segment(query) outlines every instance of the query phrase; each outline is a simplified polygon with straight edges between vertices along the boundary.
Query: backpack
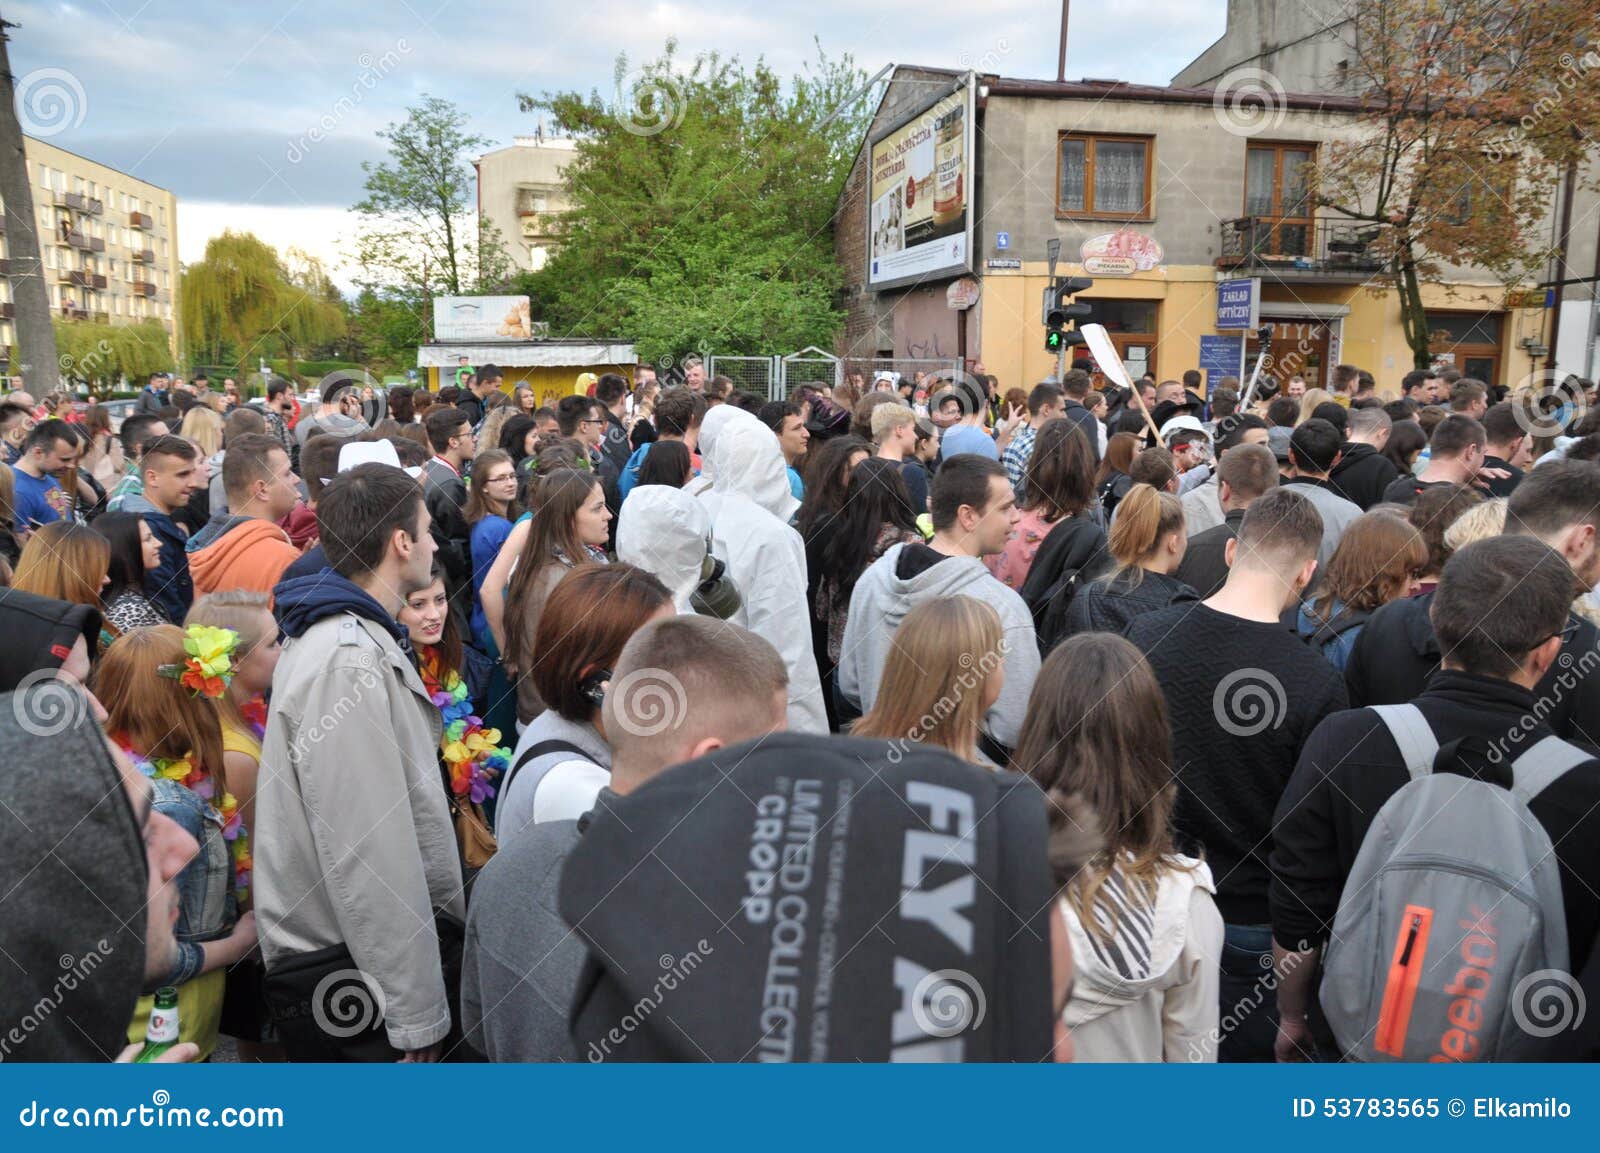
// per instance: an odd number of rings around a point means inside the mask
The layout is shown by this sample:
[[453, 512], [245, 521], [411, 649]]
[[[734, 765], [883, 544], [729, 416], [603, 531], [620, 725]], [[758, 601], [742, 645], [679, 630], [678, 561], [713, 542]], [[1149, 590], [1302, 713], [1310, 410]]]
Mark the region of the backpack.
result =
[[1041, 656], [1046, 656], [1065, 635], [1068, 610], [1081, 587], [1098, 576], [1107, 566], [1104, 534], [1087, 514], [1065, 518], [1055, 525], [1042, 542], [1020, 593], [1031, 612]]
[[1541, 1056], [1543, 1041], [1528, 1030], [1527, 1003], [1550, 970], [1567, 971], [1569, 954], [1558, 865], [1549, 836], [1527, 808], [1531, 800], [1571, 769], [1592, 759], [1591, 755], [1552, 735], [1523, 752], [1511, 765], [1513, 784], [1509, 792], [1484, 780], [1431, 770], [1440, 745], [1420, 711], [1412, 704], [1373, 706], [1398, 745], [1411, 780], [1387, 800], [1364, 838], [1343, 892], [1324, 962], [1319, 1002], [1346, 1059], [1426, 1061], [1527, 1060]]

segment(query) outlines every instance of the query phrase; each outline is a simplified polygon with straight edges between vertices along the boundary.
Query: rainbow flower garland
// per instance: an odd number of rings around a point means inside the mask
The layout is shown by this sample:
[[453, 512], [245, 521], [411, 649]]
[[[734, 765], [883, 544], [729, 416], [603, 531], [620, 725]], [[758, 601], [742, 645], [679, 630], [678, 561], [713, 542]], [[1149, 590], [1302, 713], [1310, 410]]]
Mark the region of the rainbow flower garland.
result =
[[249, 835], [242, 824], [236, 799], [225, 789], [217, 800], [215, 782], [210, 773], [196, 761], [192, 752], [180, 758], [146, 758], [132, 747], [125, 734], [117, 733], [111, 738], [127, 754], [137, 770], [146, 777], [176, 781], [208, 803], [221, 819], [223, 837], [229, 846], [234, 868], [234, 881], [237, 898], [242, 904], [248, 900], [252, 863]]
[[473, 714], [466, 684], [457, 670], [447, 670], [440, 677], [437, 652], [429, 651], [423, 662], [422, 673], [425, 685], [433, 702], [440, 710], [444, 727], [440, 753], [448, 769], [452, 792], [476, 805], [495, 795], [494, 781], [510, 767], [512, 751], [499, 745], [501, 735], [498, 729], [484, 727], [482, 719]]

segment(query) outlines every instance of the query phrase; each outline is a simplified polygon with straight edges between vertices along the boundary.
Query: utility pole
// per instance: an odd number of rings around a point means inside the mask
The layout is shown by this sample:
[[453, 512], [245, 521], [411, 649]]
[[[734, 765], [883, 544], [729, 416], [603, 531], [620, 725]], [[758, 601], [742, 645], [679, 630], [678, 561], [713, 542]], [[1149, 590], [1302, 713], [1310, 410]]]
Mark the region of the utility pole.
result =
[[40, 254], [38, 234], [23, 133], [16, 114], [14, 81], [9, 62], [9, 30], [18, 26], [0, 17], [0, 195], [5, 207], [5, 232], [9, 249], [11, 291], [19, 362], [12, 370], [23, 375], [25, 385], [38, 399], [59, 388], [59, 363]]

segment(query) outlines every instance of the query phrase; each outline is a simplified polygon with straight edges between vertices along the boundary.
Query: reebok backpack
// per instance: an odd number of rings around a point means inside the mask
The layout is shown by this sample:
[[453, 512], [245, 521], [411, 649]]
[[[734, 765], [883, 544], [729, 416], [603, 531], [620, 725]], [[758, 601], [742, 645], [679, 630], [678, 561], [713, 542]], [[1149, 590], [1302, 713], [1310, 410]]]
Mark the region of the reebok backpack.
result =
[[1386, 801], [1366, 834], [1344, 889], [1324, 959], [1320, 1004], [1344, 1057], [1364, 1061], [1431, 1061], [1530, 1060], [1541, 1056], [1543, 1040], [1518, 1025], [1518, 999], [1526, 994], [1525, 978], [1545, 970], [1567, 970], [1569, 953], [1558, 865], [1549, 836], [1527, 808], [1530, 801], [1569, 770], [1593, 758], [1554, 735], [1532, 746], [1513, 762], [1511, 790], [1479, 779], [1431, 770], [1440, 745], [1415, 705], [1374, 706], [1398, 745], [1412, 779]]

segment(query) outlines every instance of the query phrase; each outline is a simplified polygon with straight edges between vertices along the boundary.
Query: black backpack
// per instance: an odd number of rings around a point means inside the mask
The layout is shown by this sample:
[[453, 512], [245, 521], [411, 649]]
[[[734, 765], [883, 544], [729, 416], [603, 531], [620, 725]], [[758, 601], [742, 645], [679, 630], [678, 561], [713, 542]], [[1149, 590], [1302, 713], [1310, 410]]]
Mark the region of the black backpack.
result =
[[1054, 526], [1041, 544], [1020, 592], [1032, 615], [1041, 656], [1047, 655], [1064, 636], [1067, 611], [1081, 586], [1103, 574], [1109, 566], [1105, 534], [1087, 514], [1064, 519]]

